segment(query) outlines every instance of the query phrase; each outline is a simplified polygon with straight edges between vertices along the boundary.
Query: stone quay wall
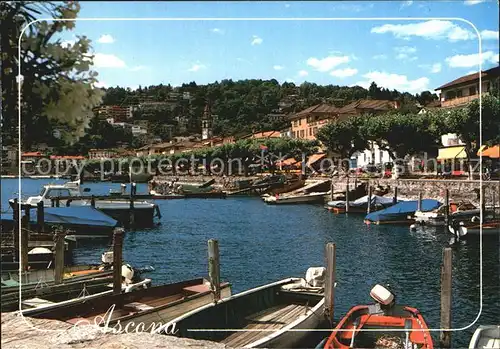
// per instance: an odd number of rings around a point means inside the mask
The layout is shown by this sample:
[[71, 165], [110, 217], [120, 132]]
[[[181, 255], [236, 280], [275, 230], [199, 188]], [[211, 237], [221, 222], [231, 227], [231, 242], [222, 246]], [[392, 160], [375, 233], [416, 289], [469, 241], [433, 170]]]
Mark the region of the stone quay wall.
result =
[[[362, 182], [368, 182], [373, 187], [381, 186], [382, 187], [389, 187], [389, 192], [384, 196], [394, 196], [394, 188], [398, 187], [398, 197], [402, 197], [410, 199], [418, 199], [419, 193], [422, 193], [422, 198], [426, 198], [435, 199], [444, 202], [445, 190], [448, 189], [450, 201], [454, 200], [461, 201], [461, 200], [470, 201], [476, 204], [479, 203], [479, 194], [481, 185], [479, 180], [463, 180], [441, 179], [437, 180], [429, 179], [388, 179], [384, 178], [374, 179], [361, 179], [349, 178], [349, 188], [354, 189], [356, 182], [358, 186]], [[500, 181], [496, 180], [482, 181], [484, 189], [485, 201], [486, 205], [492, 205], [494, 200], [496, 206], [500, 205]], [[347, 178], [334, 178], [333, 181], [334, 192], [345, 192], [347, 184]]]

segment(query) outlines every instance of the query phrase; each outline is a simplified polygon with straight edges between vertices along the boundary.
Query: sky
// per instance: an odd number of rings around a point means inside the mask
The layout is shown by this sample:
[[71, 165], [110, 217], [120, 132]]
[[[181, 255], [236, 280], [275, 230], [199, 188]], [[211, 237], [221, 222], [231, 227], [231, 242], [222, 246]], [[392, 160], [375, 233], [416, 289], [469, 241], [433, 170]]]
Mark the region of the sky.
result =
[[[280, 82], [289, 81], [299, 84], [305, 81], [323, 84], [368, 87], [372, 80], [382, 87], [415, 93], [436, 88], [463, 75], [479, 71], [479, 41], [475, 28], [464, 20], [471, 22], [482, 36], [482, 70], [498, 65], [499, 37], [498, 0], [439, 1], [327, 1], [319, 2], [303, 1], [243, 2], [80, 2], [81, 8], [78, 18], [317, 18], [387, 18], [366, 20], [281, 20], [259, 21], [251, 20], [99, 21], [78, 21], [73, 31], [65, 33], [63, 39], [70, 42], [79, 34], [91, 38], [94, 56], [94, 70], [98, 72], [99, 87], [119, 86], [134, 88], [162, 84], [178, 85], [194, 81], [199, 85], [227, 79], [275, 79]], [[389, 20], [395, 16], [410, 20]], [[428, 17], [453, 19], [432, 20]]]

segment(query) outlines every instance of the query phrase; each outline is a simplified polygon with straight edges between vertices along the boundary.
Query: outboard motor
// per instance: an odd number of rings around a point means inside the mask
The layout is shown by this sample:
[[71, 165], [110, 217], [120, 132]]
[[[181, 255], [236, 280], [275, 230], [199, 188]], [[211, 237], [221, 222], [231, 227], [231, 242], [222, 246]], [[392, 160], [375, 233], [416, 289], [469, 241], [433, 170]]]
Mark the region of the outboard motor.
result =
[[123, 264], [121, 270], [122, 276], [124, 279], [125, 284], [128, 284], [126, 285], [133, 283], [134, 273], [134, 271], [132, 267], [128, 264]]
[[378, 284], [374, 286], [370, 292], [370, 296], [379, 304], [381, 309], [385, 312], [386, 312], [392, 308], [395, 304], [395, 296], [385, 287], [379, 284]]

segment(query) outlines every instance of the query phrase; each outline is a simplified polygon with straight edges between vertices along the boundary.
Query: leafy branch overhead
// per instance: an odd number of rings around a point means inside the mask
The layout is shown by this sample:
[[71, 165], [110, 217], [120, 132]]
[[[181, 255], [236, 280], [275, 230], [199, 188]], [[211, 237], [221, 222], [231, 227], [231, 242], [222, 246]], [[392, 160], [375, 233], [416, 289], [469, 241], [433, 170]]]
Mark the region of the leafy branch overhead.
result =
[[[86, 126], [93, 115], [92, 109], [101, 103], [103, 94], [102, 90], [92, 87], [96, 82], [97, 73], [90, 70], [93, 57], [90, 53], [90, 40], [83, 36], [78, 36], [72, 45], [64, 45], [58, 35], [74, 28], [75, 21], [44, 21], [32, 22], [37, 18], [76, 18], [80, 8], [78, 2], [65, 2], [61, 3], [43, 2], [2, 2], [2, 26], [5, 30], [2, 34], [2, 82], [4, 86], [2, 97], [5, 118], [2, 132], [7, 139], [12, 139], [16, 132], [8, 132], [17, 126], [17, 75], [19, 63], [21, 67], [22, 121], [21, 127], [23, 144], [27, 149], [32, 144], [45, 141], [51, 138], [51, 129], [59, 129], [64, 142], [72, 142], [84, 135]], [[17, 60], [19, 48], [18, 44], [21, 34], [21, 63]]]

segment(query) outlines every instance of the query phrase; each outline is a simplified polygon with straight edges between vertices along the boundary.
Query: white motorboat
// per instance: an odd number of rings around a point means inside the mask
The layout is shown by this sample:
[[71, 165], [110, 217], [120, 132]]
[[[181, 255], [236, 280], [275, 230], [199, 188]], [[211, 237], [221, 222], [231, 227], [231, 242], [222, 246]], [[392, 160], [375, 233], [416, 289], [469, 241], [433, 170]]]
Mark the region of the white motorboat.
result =
[[[51, 207], [54, 203], [54, 199], [60, 198], [59, 203], [60, 207], [69, 206], [92, 206], [92, 197], [88, 195], [83, 195], [79, 180], [71, 182], [67, 182], [63, 184], [50, 184], [44, 185], [39, 195], [30, 197], [24, 202], [33, 206], [38, 204], [40, 201], [44, 201], [44, 207]], [[98, 199], [94, 199], [94, 207], [112, 217], [121, 223], [128, 225], [130, 214], [130, 201], [126, 199], [115, 198], [111, 199]], [[138, 225], [148, 226], [153, 224], [154, 217], [159, 215], [159, 210], [156, 204], [143, 200], [134, 200], [133, 206], [134, 210], [135, 222]]]
[[262, 197], [264, 201], [268, 204], [293, 204], [316, 203], [324, 203], [326, 196], [329, 192], [313, 192], [307, 194], [273, 195], [267, 195]]
[[[445, 226], [445, 205], [441, 205], [440, 207], [434, 210], [430, 211], [416, 211], [414, 215], [415, 222], [423, 225], [436, 226]], [[449, 205], [450, 207], [449, 220], [458, 219], [462, 219], [467, 220], [471, 218], [480, 214], [480, 209], [474, 205], [470, 203], [459, 203], [455, 204], [453, 203]]]

